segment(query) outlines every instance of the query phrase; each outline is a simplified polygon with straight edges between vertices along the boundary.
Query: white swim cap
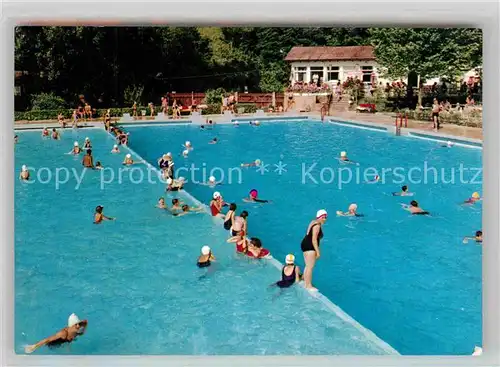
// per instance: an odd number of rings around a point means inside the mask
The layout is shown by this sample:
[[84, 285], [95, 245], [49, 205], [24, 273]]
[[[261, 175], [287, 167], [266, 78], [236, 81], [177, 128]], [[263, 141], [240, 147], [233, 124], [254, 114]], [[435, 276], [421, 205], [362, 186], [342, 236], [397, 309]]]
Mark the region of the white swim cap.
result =
[[69, 316], [68, 321], [68, 327], [71, 327], [81, 322], [80, 321], [80, 320], [76, 314], [73, 313]]
[[342, 151], [340, 155], [342, 157], [344, 157], [348, 154], [344, 151]]
[[89, 141], [89, 138], [87, 137], [86, 136], [85, 141]]
[[318, 210], [316, 216], [317, 219], [326, 218], [327, 216], [328, 215], [326, 210], [322, 209], [320, 210]]
[[130, 153], [126, 155], [126, 158], [131, 158], [131, 154]]
[[178, 180], [180, 182], [184, 182], [185, 180], [185, 178], [183, 177], [179, 177]]
[[295, 258], [296, 257], [292, 254], [289, 254], [287, 255], [285, 260], [286, 264], [294, 264]]
[[80, 144], [76, 141], [74, 143], [75, 148], [76, 147]]
[[184, 156], [186, 156], [190, 153], [189, 152], [188, 150], [184, 150], [183, 153]]
[[447, 143], [448, 146], [453, 146], [453, 142], [449, 141]]
[[167, 156], [171, 157], [172, 156], [171, 152], [166, 153]]
[[115, 144], [113, 147], [114, 148], [118, 148], [118, 145]]
[[172, 184], [173, 180], [170, 178], [168, 178], [166, 182], [168, 185]]
[[357, 204], [354, 203], [349, 206], [349, 211], [353, 211], [357, 210], [357, 206], [358, 208]]
[[256, 159], [255, 162], [255, 164], [260, 165], [261, 161], [260, 159]]
[[203, 246], [201, 250], [202, 255], [209, 255], [211, 250], [209, 246]]
[[190, 146], [191, 145], [190, 141], [186, 141], [185, 144], [185, 146]]
[[215, 177], [214, 176], [210, 176], [209, 178], [209, 182], [215, 182]]
[[26, 165], [22, 165], [22, 171], [26, 171], [27, 170], [27, 166]]
[[482, 355], [482, 351], [483, 351], [481, 347], [475, 346], [473, 351], [472, 356], [478, 356]]
[[221, 197], [221, 196], [220, 192], [214, 192], [213, 197], [215, 199], [217, 199]]

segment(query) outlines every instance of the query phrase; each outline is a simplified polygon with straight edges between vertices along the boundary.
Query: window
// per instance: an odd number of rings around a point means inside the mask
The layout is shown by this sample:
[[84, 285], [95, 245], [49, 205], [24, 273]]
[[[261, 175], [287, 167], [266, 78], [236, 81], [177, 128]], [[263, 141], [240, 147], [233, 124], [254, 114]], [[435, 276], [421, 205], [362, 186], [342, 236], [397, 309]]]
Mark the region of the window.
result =
[[362, 81], [365, 83], [371, 83], [371, 75], [373, 71], [373, 66], [362, 66]]
[[327, 81], [338, 81], [339, 79], [339, 67], [337, 66], [329, 66], [327, 69]]
[[294, 81], [297, 82], [304, 82], [307, 69], [306, 67], [294, 67]]
[[324, 67], [320, 66], [322, 67], [310, 67], [310, 76], [309, 80], [312, 81], [314, 81], [313, 75], [317, 75], [318, 79], [323, 78]]

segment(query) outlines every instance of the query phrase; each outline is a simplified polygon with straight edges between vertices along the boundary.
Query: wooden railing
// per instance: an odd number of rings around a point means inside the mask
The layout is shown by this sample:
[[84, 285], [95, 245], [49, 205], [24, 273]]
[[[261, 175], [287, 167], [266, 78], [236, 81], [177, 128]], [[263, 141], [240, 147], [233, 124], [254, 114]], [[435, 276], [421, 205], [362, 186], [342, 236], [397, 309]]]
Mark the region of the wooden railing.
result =
[[[284, 93], [236, 93], [236, 98], [238, 103], [245, 104], [255, 104], [257, 107], [264, 108], [274, 104], [277, 106], [283, 106], [284, 102]], [[186, 106], [191, 106], [195, 102], [196, 104], [200, 104], [204, 103], [205, 93], [174, 93], [176, 94], [169, 93], [168, 95], [170, 100], [176, 99], [177, 103]]]

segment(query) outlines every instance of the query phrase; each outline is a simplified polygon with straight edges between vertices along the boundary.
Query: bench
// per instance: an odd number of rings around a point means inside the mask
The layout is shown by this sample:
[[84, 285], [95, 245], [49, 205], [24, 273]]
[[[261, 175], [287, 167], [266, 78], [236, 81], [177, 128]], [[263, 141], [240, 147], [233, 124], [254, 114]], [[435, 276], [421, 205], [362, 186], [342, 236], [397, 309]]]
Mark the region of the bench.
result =
[[364, 113], [362, 112], [375, 113], [376, 111], [376, 105], [374, 104], [359, 104], [359, 105], [356, 109], [357, 112]]

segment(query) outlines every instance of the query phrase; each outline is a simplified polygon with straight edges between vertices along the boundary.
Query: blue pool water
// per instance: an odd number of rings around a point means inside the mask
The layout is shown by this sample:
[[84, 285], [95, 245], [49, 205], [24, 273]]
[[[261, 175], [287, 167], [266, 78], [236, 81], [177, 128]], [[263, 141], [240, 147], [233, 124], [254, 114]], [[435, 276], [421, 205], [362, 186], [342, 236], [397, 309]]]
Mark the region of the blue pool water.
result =
[[[270, 261], [252, 261], [236, 256], [233, 245], [226, 244], [227, 233], [209, 215], [201, 213], [175, 218], [154, 207], [162, 194], [169, 202], [175, 195], [165, 194], [164, 185], [141, 182], [139, 171], [118, 173], [126, 150], [117, 155], [109, 154], [114, 140], [102, 130], [83, 129], [78, 131], [64, 130], [61, 141], [41, 140], [39, 132], [18, 132], [20, 141], [15, 148], [15, 347], [17, 353], [24, 353], [24, 347], [50, 335], [66, 325], [69, 314], [74, 313], [89, 321], [88, 333], [68, 348], [53, 350], [42, 348], [35, 352], [39, 354], [283, 354], [392, 354], [393, 349], [323, 299], [317, 299], [300, 287], [291, 288], [281, 294], [268, 286], [280, 277], [280, 270]], [[251, 208], [251, 232], [259, 235], [280, 260], [288, 250], [298, 254], [296, 242], [304, 223], [300, 217], [295, 218], [286, 232], [280, 220], [275, 220], [279, 208], [286, 207], [275, 192], [262, 189], [262, 195], [273, 195], [277, 202], [268, 208]], [[134, 146], [148, 158], [155, 157], [170, 144], [172, 152], [179, 147], [184, 136], [189, 136], [202, 153], [207, 136], [190, 127], [173, 129], [133, 130]], [[76, 139], [82, 144], [86, 135], [92, 139], [95, 160], [114, 170], [115, 180], [110, 180], [111, 171], [104, 172], [86, 171], [82, 177], [81, 159], [66, 155]], [[209, 273], [194, 266], [201, 247], [206, 244], [211, 246], [218, 260]], [[94, 208], [103, 204], [105, 214], [118, 219], [98, 225], [92, 224]], [[34, 168], [31, 184], [21, 182], [16, 178], [23, 163]], [[204, 148], [207, 152], [219, 152], [222, 160], [230, 156], [224, 144]], [[227, 186], [227, 196], [239, 197], [246, 190]], [[205, 201], [210, 190], [189, 185]], [[292, 202], [289, 210], [283, 212], [285, 221], [297, 209]], [[253, 185], [266, 186], [262, 177], [254, 175]], [[332, 246], [332, 234], [328, 231], [324, 249]], [[230, 129], [220, 128], [228, 134], [227, 139], [239, 139]], [[188, 194], [180, 193], [182, 200], [192, 202]], [[265, 147], [259, 144], [252, 149], [263, 151]], [[278, 225], [271, 237], [271, 223]], [[308, 209], [304, 207], [299, 212], [307, 216]], [[80, 185], [74, 175], [83, 178]], [[56, 186], [56, 173], [61, 183]]]
[[[471, 243], [464, 245], [461, 239], [481, 228], [481, 204], [470, 207], [458, 205], [475, 191], [481, 192], [482, 173], [477, 178], [474, 170], [463, 171], [463, 184], [460, 180], [460, 167], [470, 169], [482, 167], [481, 150], [462, 147], [443, 148], [439, 143], [330, 124], [303, 121], [299, 123], [263, 123], [260, 127], [220, 125], [213, 130], [201, 130], [198, 126], [130, 127], [131, 147], [151, 163], [168, 150], [174, 154], [177, 169], [194, 164], [201, 170], [193, 176], [198, 181], [209, 178], [211, 168], [220, 167], [225, 170], [224, 184], [217, 188], [228, 202], [237, 202], [239, 209], [248, 209], [250, 234], [258, 236], [277, 259], [281, 260], [292, 251], [303, 266], [300, 243], [308, 224], [318, 209], [325, 208], [331, 213], [324, 229], [325, 236], [321, 244], [322, 254], [314, 272], [314, 283], [323, 293], [358, 321], [403, 354], [470, 354], [474, 345], [481, 345], [482, 338], [481, 297], [481, 247]], [[331, 173], [344, 166], [335, 159], [343, 149], [360, 166], [350, 166], [356, 176], [356, 169], [377, 168], [380, 176], [382, 168], [399, 169], [385, 174], [385, 183], [370, 184], [351, 182], [339, 186], [339, 179], [331, 180]], [[412, 217], [399, 205], [412, 199], [391, 196], [404, 183], [408, 184], [421, 206], [432, 213], [431, 217]], [[253, 169], [242, 169], [241, 184], [234, 170], [229, 184], [228, 169], [260, 158], [271, 170], [262, 174]], [[185, 188], [202, 202], [208, 203], [215, 189], [189, 182]], [[338, 210], [345, 210], [353, 202], [358, 203], [358, 211], [366, 216], [359, 219], [338, 218], [333, 214]], [[266, 205], [246, 204], [242, 200], [252, 188], [258, 188], [260, 198], [274, 201]], [[184, 140], [190, 140], [195, 148], [186, 160], [180, 156]], [[280, 160], [287, 165], [281, 175], [274, 171]], [[411, 183], [397, 175], [403, 170], [412, 177]], [[302, 184], [302, 172], [307, 170], [316, 162], [314, 167]], [[207, 144], [214, 136], [220, 140], [215, 146]], [[178, 174], [192, 180], [191, 174], [185, 171]], [[453, 168], [456, 182], [450, 184]], [[321, 168], [326, 184], [320, 181]], [[216, 170], [214, 176], [221, 179], [220, 172]], [[438, 176], [434, 183], [434, 168]]]

